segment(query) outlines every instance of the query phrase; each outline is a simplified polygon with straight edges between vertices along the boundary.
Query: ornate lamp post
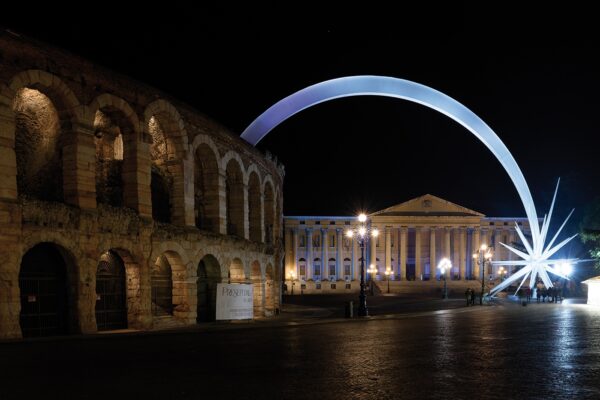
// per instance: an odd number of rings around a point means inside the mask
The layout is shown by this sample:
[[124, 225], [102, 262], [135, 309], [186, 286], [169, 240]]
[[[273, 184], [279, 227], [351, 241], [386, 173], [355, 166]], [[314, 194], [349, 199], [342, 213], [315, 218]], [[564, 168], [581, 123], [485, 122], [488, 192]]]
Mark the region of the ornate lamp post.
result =
[[452, 265], [451, 261], [447, 258], [442, 258], [444, 259], [441, 259], [438, 265], [438, 269], [439, 269], [442, 276], [443, 276], [444, 284], [443, 297], [444, 299], [448, 299], [447, 286], [447, 279], [446, 272], [451, 270], [452, 266]]
[[356, 237], [361, 250], [360, 279], [360, 290], [358, 312], [358, 316], [368, 316], [368, 310], [366, 302], [365, 283], [364, 253], [364, 246], [366, 239], [370, 236], [377, 237], [379, 233], [377, 229], [370, 229], [366, 223], [368, 217], [364, 214], [360, 214], [358, 217], [359, 224], [353, 229], [347, 231], [346, 236], [350, 238]]
[[392, 271], [388, 269], [386, 269], [385, 273], [387, 281], [387, 292], [389, 295], [390, 291], [390, 277], [392, 273]]
[[474, 260], [476, 261], [480, 268], [481, 274], [480, 272], [482, 285], [481, 286], [480, 305], [484, 304], [483, 303], [483, 299], [485, 287], [485, 267], [490, 261], [493, 255], [493, 248], [489, 247], [484, 243], [479, 247], [478, 253], [474, 253], [473, 256]]

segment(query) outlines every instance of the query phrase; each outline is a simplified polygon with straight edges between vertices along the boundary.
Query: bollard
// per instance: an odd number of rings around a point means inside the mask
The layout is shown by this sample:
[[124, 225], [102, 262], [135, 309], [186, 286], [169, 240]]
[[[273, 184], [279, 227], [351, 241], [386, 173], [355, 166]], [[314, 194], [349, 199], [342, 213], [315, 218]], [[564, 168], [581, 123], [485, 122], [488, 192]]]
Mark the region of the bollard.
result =
[[353, 301], [347, 301], [345, 305], [345, 317], [348, 318], [353, 318]]

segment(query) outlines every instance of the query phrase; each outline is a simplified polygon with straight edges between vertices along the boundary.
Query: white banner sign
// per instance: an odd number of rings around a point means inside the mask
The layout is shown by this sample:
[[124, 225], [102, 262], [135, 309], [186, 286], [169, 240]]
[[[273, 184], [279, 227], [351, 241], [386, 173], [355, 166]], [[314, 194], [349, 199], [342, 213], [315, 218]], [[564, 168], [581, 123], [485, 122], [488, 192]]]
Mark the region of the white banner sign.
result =
[[253, 286], [250, 284], [231, 284], [217, 283], [217, 289], [216, 312], [216, 320], [253, 319]]

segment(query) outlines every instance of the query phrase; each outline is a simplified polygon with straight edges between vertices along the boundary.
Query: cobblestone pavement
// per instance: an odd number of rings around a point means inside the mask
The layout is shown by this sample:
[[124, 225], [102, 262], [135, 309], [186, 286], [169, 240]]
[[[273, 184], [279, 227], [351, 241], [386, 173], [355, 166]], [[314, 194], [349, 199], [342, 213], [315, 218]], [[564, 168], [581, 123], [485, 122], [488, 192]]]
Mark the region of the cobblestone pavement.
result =
[[380, 315], [372, 318], [347, 320], [335, 318], [313, 317], [318, 324], [283, 318], [276, 322], [224, 325], [202, 330], [145, 334], [82, 336], [65, 339], [40, 340], [0, 343], [0, 399], [205, 399], [562, 399], [599, 399], [600, 393], [600, 309], [580, 304], [530, 304], [527, 308], [508, 301], [488, 307], [464, 307], [441, 311], [415, 310], [411, 313]]

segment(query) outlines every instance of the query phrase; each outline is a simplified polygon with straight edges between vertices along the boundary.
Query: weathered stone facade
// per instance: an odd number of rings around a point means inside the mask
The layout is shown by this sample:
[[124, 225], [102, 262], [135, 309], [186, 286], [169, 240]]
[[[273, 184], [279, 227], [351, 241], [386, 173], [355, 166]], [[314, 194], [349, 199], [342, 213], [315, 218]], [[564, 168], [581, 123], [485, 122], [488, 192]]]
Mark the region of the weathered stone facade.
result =
[[[65, 52], [5, 31], [0, 34], [0, 338], [21, 338], [25, 319], [30, 318], [33, 329], [28, 335], [96, 332], [99, 326], [98, 315], [117, 321], [110, 313], [124, 312], [126, 322], [117, 326], [142, 329], [191, 324], [214, 318], [216, 282], [253, 283], [255, 316], [271, 316], [279, 306], [282, 256], [282, 200], [283, 167], [200, 113], [157, 90], [101, 68]], [[65, 320], [64, 329], [44, 328], [44, 314], [45, 291], [64, 293], [45, 305], [59, 300], [59, 320]], [[98, 312], [105, 295], [113, 302]], [[97, 293], [101, 267], [104, 293]], [[124, 271], [123, 286], [112, 269]], [[40, 309], [25, 317], [24, 308]], [[35, 283], [37, 292], [25, 287]], [[45, 258], [52, 268], [44, 269]], [[124, 307], [120, 312], [118, 304], [122, 299]], [[171, 300], [163, 301], [166, 292]]]

